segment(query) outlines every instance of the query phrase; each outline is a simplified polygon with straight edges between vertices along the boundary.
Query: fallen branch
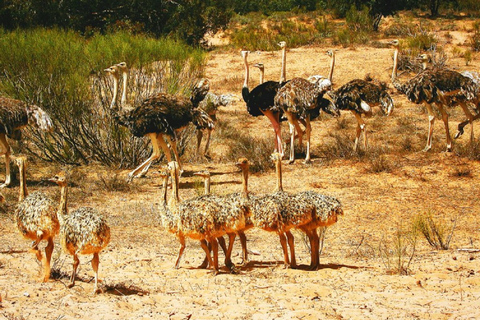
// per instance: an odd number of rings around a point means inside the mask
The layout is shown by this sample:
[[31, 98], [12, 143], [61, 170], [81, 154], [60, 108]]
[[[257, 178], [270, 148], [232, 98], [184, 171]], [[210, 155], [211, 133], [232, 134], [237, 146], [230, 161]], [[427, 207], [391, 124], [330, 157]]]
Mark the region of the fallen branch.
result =
[[471, 253], [480, 252], [480, 249], [473, 249], [463, 248], [459, 248], [461, 249], [457, 249], [457, 251], [469, 252]]

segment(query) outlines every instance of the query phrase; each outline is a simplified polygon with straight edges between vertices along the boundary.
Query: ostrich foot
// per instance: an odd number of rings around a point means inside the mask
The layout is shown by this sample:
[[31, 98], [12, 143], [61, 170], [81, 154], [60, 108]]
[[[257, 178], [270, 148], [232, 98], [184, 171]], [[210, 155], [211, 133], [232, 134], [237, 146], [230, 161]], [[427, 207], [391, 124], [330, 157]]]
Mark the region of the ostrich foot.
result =
[[312, 164], [312, 160], [310, 159], [305, 159], [304, 164]]
[[431, 150], [431, 146], [427, 146], [421, 151], [425, 152], [429, 152], [427, 151]]
[[462, 134], [463, 136], [464, 131], [462, 127], [460, 130], [460, 127], [454, 137], [454, 139], [458, 139]]
[[293, 164], [295, 160], [293, 159], [291, 160], [290, 161], [289, 159], [288, 164]]
[[0, 188], [4, 188], [9, 187], [10, 183], [5, 182], [4, 184], [0, 185]]

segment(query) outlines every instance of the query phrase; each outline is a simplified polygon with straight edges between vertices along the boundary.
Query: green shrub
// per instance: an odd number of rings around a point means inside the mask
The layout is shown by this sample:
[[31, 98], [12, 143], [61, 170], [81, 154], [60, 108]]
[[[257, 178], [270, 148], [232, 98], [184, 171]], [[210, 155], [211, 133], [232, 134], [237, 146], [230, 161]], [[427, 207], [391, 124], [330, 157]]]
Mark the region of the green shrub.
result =
[[438, 250], [449, 250], [450, 244], [454, 231], [456, 227], [456, 219], [453, 220], [452, 225], [448, 234], [447, 233], [449, 228], [442, 222], [437, 219], [433, 219], [433, 214], [429, 212], [429, 213], [417, 215], [414, 221], [414, 228], [419, 232], [424, 235], [425, 238], [432, 247]]
[[[34, 103], [45, 109], [53, 119], [55, 129], [53, 133], [46, 134], [30, 127], [26, 132], [33, 144], [26, 147], [34, 154], [44, 159], [73, 164], [88, 163], [92, 161], [98, 161], [107, 165], [117, 165], [130, 166], [138, 164], [150, 154], [148, 143], [142, 139], [133, 139], [127, 128], [117, 126], [110, 117], [108, 112], [111, 96], [111, 83], [102, 70], [115, 63], [124, 61], [135, 70], [130, 91], [137, 102], [153, 93], [160, 91], [179, 94], [188, 94], [194, 81], [202, 73], [205, 55], [202, 51], [194, 50], [179, 42], [131, 35], [127, 33], [110, 34], [105, 36], [97, 35], [88, 40], [71, 31], [37, 29], [25, 31], [18, 30], [11, 32], [0, 31], [0, 94]], [[152, 61], [163, 61], [159, 67], [152, 67]], [[169, 72], [161, 72], [167, 63]]]
[[388, 274], [408, 275], [410, 271], [410, 266], [416, 252], [417, 237], [415, 229], [408, 229], [399, 224], [394, 232], [393, 240], [390, 240], [384, 237], [379, 243], [379, 255], [386, 268]]

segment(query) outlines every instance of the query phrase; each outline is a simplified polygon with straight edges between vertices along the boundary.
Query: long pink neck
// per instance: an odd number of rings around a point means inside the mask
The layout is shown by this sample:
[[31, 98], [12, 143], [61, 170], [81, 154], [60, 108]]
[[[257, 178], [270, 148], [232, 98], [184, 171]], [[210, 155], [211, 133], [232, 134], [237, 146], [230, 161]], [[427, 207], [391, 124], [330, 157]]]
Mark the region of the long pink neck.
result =
[[399, 51], [398, 47], [395, 47], [394, 56], [394, 64], [392, 72], [392, 81], [396, 79], [397, 77], [398, 59]]
[[332, 52], [331, 62], [329, 75], [328, 77], [330, 81], [331, 82], [332, 82], [333, 76], [334, 67], [335, 63], [335, 54]]
[[247, 60], [248, 53], [245, 53], [244, 56], [245, 73], [245, 77], [243, 86], [244, 88], [248, 88], [249, 80], [249, 68]]

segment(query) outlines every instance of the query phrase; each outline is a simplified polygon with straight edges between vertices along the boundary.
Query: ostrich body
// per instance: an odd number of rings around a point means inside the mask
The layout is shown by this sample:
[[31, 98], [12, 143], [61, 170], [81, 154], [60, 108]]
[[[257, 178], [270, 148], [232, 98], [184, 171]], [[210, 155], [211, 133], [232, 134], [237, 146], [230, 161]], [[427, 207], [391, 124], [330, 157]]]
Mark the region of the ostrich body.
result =
[[294, 148], [295, 130], [297, 131], [300, 145], [302, 145], [303, 132], [298, 124], [302, 119], [305, 123], [305, 130], [307, 138], [307, 147], [305, 163], [311, 162], [310, 155], [310, 142], [311, 126], [310, 122], [312, 115], [318, 115], [321, 110], [338, 117], [340, 114], [335, 105], [323, 97], [327, 90], [320, 90], [318, 86], [303, 78], [294, 78], [279, 89], [274, 99], [276, 108], [283, 111], [288, 120], [290, 129], [290, 152], [289, 163], [293, 163], [295, 159]]
[[[464, 127], [469, 123], [473, 124], [473, 121], [479, 118], [480, 118], [480, 74], [476, 72], [472, 72], [466, 71], [461, 73], [463, 74], [462, 75], [469, 78], [474, 82], [477, 87], [476, 92], [477, 90], [477, 92], [476, 96], [472, 102], [475, 108], [476, 115], [472, 116], [471, 117], [467, 116], [467, 119], [458, 124], [458, 130], [455, 136], [453, 137], [456, 139], [460, 137], [464, 132]], [[471, 140], [472, 142], [474, 138], [473, 133], [473, 126], [472, 124], [471, 132]]]
[[95, 282], [94, 293], [98, 293], [98, 278], [99, 254], [108, 244], [110, 240], [110, 228], [106, 221], [96, 209], [89, 207], [81, 207], [71, 212], [68, 212], [67, 193], [67, 182], [64, 175], [60, 174], [49, 180], [56, 183], [61, 187], [61, 197], [57, 215], [61, 224], [60, 233], [60, 240], [65, 252], [73, 256], [73, 268], [70, 280], [69, 289], [75, 285], [75, 278], [77, 269], [80, 262], [77, 254], [93, 254], [93, 258], [91, 261], [92, 267], [95, 273]]
[[250, 91], [248, 86], [249, 78], [249, 68], [247, 60], [248, 55], [248, 51], [242, 51], [241, 53], [244, 60], [245, 70], [245, 79], [242, 90], [242, 96], [247, 106], [247, 110], [249, 114], [255, 117], [265, 115], [270, 121], [275, 133], [275, 150], [283, 154], [283, 149], [281, 136], [280, 115], [281, 111], [274, 107], [274, 99], [277, 92], [286, 82], [286, 42], [280, 42], [279, 45], [282, 49], [282, 64], [280, 82], [270, 81], [263, 82]]
[[[466, 103], [475, 99], [478, 88], [472, 79], [452, 70], [436, 68], [427, 68], [428, 58], [425, 54], [421, 59], [424, 65], [424, 70], [411, 79], [402, 84], [397, 78], [399, 46], [398, 39], [391, 42], [395, 49], [394, 54], [394, 64], [392, 74], [392, 82], [394, 87], [400, 92], [406, 95], [408, 100], [416, 104], [424, 104], [427, 110], [429, 117], [429, 128], [426, 146], [423, 151], [430, 151], [432, 144], [433, 127], [435, 120], [435, 114], [433, 110], [433, 104], [437, 107], [442, 117], [446, 132], [447, 148], [447, 152], [452, 152], [452, 143], [449, 130], [448, 115], [443, 106], [451, 106], [460, 105], [471, 124], [474, 118], [468, 109]], [[473, 136], [473, 125], [472, 127], [472, 138]]]
[[364, 137], [364, 148], [367, 149], [367, 135], [365, 122], [362, 118], [362, 113], [370, 117], [372, 113], [371, 107], [380, 106], [383, 113], [387, 115], [391, 114], [394, 108], [393, 98], [388, 94], [386, 84], [382, 83], [378, 86], [370, 81], [359, 79], [355, 79], [345, 84], [333, 92], [329, 92], [328, 95], [332, 98], [333, 102], [339, 110], [348, 110], [352, 112], [357, 121], [357, 128], [354, 149], [357, 150], [360, 137], [363, 131]]
[[[153, 150], [152, 155], [135, 169], [129, 173], [128, 178], [130, 181], [139, 174], [142, 175], [147, 172], [152, 162], [160, 157], [160, 149], [162, 149], [168, 161], [172, 161], [170, 151], [164, 138], [168, 141], [174, 153], [176, 161], [180, 164], [180, 159], [176, 145], [176, 135], [187, 126], [192, 123], [200, 130], [207, 128], [213, 129], [214, 125], [212, 120], [207, 113], [197, 107], [198, 105], [208, 92], [209, 88], [209, 83], [207, 79], [204, 79], [197, 84], [192, 93], [190, 99], [183, 97], [162, 93], [155, 94], [144, 100], [137, 106], [133, 109], [122, 114], [118, 113], [115, 107], [117, 95], [114, 91], [111, 107], [114, 120], [120, 124], [127, 127], [135, 137], [141, 137], [148, 136], [152, 143]], [[106, 72], [113, 75], [114, 83], [114, 89], [118, 88], [118, 82], [120, 73], [127, 66], [123, 63], [105, 69]], [[124, 93], [126, 83], [124, 75]]]
[[[18, 157], [15, 161], [19, 168], [20, 182], [19, 202], [15, 211], [15, 217], [17, 228], [25, 238], [33, 240], [32, 247], [32, 251], [43, 266], [43, 282], [49, 281], [50, 275], [50, 263], [52, 254], [54, 247], [54, 238], [59, 232], [60, 226], [56, 211], [56, 206], [53, 200], [44, 193], [37, 191], [29, 194], [27, 190], [26, 181], [26, 157]], [[39, 243], [43, 240], [47, 240], [47, 245], [45, 248], [45, 257], [43, 257], [41, 252], [38, 248]]]
[[9, 186], [11, 182], [10, 161], [11, 149], [6, 137], [17, 140], [21, 140], [21, 129], [29, 125], [31, 125], [45, 131], [51, 131], [53, 128], [52, 121], [47, 113], [36, 105], [29, 105], [22, 101], [4, 97], [0, 97], [0, 155], [4, 155], [6, 164], [5, 165], [6, 171], [5, 182], [0, 187], [1, 188]]

